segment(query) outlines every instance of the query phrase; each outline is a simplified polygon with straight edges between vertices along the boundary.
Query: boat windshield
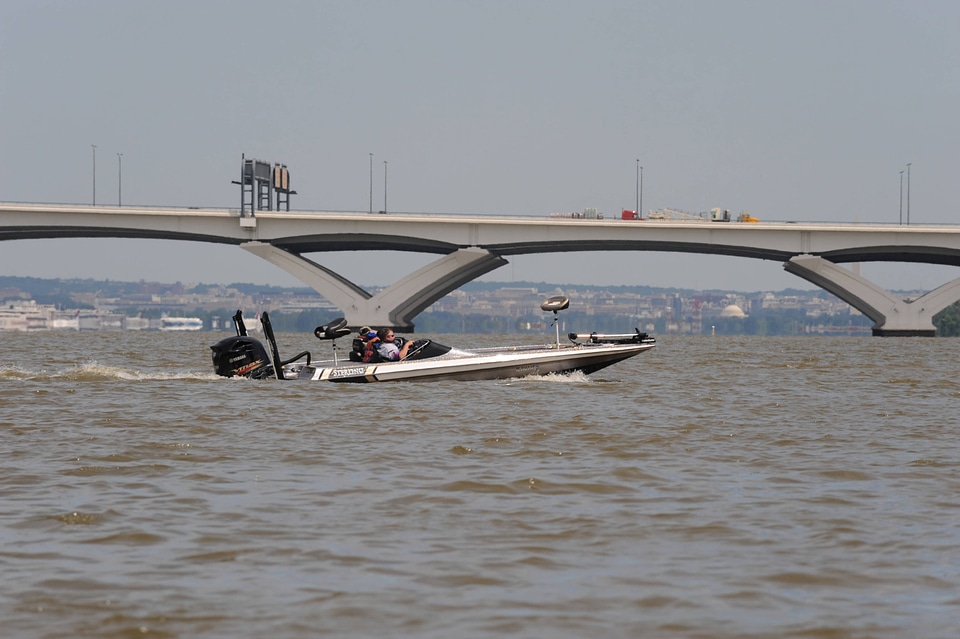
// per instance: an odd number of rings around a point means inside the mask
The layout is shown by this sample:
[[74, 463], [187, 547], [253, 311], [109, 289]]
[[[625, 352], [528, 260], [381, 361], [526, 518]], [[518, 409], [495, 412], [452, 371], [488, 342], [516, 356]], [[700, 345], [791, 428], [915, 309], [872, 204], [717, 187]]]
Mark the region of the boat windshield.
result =
[[425, 359], [442, 356], [450, 352], [451, 347], [439, 343], [431, 340], [417, 340], [411, 348], [409, 354], [404, 361]]

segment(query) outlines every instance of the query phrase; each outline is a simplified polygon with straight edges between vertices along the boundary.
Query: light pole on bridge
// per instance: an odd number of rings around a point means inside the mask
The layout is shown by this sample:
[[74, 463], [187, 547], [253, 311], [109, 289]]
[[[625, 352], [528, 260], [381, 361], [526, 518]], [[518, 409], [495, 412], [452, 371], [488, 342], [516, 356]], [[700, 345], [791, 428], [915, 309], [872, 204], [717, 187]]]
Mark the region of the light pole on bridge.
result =
[[118, 160], [118, 207], [122, 207], [122, 158], [123, 154], [118, 152], [117, 154]]
[[640, 160], [636, 158], [636, 208], [635, 212], [637, 219], [643, 219], [642, 214], [643, 186], [643, 167], [639, 164]]
[[373, 185], [373, 156], [372, 151], [369, 155], [370, 172], [369, 173], [370, 186], [369, 201], [369, 213], [372, 214]]
[[902, 225], [903, 223], [903, 177], [904, 171], [900, 170], [900, 197], [899, 206], [900, 204], [899, 213], [900, 215], [899, 220], [899, 224]]
[[92, 144], [91, 143], [92, 151], [92, 159], [93, 175], [92, 198], [92, 203], [95, 207], [96, 203], [96, 150], [97, 146]]
[[383, 213], [386, 214], [387, 212], [387, 161], [384, 161], [384, 208]]
[[911, 163], [907, 163], [907, 225], [911, 224], [910, 223], [910, 173]]
[[639, 186], [640, 180], [639, 173], [640, 169], [639, 160], [638, 158], [636, 161], [636, 212], [639, 218], [640, 209], [639, 204]]

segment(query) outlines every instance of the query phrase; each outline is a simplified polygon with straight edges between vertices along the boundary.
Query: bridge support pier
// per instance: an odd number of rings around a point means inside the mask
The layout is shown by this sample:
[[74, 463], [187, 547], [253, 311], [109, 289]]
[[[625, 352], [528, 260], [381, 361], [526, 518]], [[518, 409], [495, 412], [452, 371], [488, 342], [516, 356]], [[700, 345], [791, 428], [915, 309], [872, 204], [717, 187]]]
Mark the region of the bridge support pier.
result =
[[413, 318], [432, 303], [464, 284], [507, 263], [505, 259], [484, 249], [472, 247], [460, 249], [421, 268], [373, 295], [333, 271], [297, 254], [274, 246], [265, 242], [246, 242], [240, 247], [274, 264], [313, 288], [341, 310], [350, 327], [389, 327], [399, 331], [410, 332], [414, 330]]
[[874, 321], [873, 336], [935, 336], [935, 328], [932, 321], [932, 317], [948, 306], [960, 300], [960, 278], [953, 280], [911, 301], [899, 299], [873, 283], [847, 269], [818, 256], [804, 254], [793, 257], [783, 265], [785, 270], [805, 279], [842, 299]]

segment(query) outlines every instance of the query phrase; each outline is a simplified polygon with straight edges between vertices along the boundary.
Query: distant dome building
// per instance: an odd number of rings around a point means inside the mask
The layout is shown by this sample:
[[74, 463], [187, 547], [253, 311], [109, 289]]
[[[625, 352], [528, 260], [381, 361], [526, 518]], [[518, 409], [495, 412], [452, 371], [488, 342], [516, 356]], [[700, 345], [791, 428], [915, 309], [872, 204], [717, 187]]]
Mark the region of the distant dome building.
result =
[[723, 318], [745, 318], [746, 314], [744, 312], [737, 304], [732, 304], [725, 307], [721, 312], [720, 317]]

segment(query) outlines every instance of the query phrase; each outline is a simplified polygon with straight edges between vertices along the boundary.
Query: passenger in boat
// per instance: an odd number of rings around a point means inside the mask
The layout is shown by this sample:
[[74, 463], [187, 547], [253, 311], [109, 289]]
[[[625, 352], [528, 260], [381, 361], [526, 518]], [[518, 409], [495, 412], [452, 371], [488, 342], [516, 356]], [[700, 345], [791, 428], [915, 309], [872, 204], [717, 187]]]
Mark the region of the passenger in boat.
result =
[[364, 326], [359, 331], [356, 337], [352, 339], [351, 351], [349, 355], [350, 360], [356, 362], [363, 362], [368, 341], [377, 335], [368, 327]]
[[359, 346], [360, 358], [358, 361], [367, 362], [367, 363], [380, 361], [380, 357], [377, 350], [380, 341], [376, 332], [367, 327], [363, 327], [360, 332], [359, 336], [354, 342], [360, 342]]
[[410, 339], [404, 342], [402, 347], [398, 347], [395, 341], [395, 335], [392, 329], [385, 328], [378, 331], [377, 334], [378, 343], [376, 345], [376, 350], [378, 354], [383, 361], [398, 361], [405, 358], [413, 343]]

